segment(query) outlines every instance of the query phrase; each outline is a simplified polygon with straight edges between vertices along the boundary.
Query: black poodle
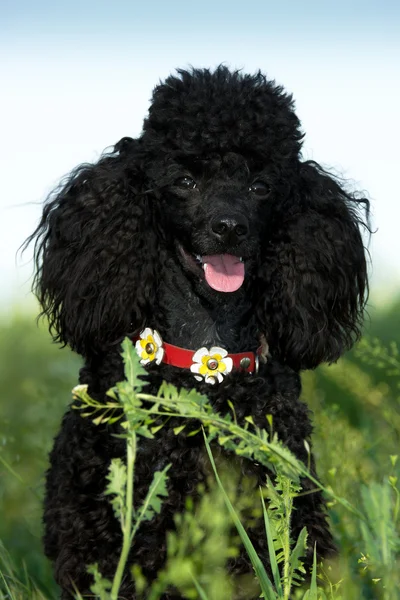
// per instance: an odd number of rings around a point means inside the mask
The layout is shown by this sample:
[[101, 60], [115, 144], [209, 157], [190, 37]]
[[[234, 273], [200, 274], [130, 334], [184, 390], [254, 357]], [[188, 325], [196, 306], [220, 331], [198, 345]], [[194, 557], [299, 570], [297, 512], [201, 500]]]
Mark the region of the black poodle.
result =
[[[48, 200], [36, 233], [36, 291], [55, 338], [85, 358], [79, 381], [88, 385], [91, 396], [98, 398], [123, 377], [120, 342], [129, 334], [149, 372], [149, 391], [156, 393], [163, 379], [183, 388], [195, 388], [206, 394], [217, 412], [229, 412], [228, 400], [232, 401], [239, 422], [250, 414], [257, 426], [268, 429], [265, 415], [271, 415], [277, 436], [304, 462], [309, 461], [304, 443], [312, 432], [308, 407], [299, 400], [301, 387], [299, 371], [336, 360], [358, 339], [367, 292], [366, 261], [360, 229], [368, 218], [368, 201], [352, 194], [314, 162], [301, 160], [302, 134], [291, 96], [261, 73], [249, 76], [222, 66], [214, 70], [181, 70], [156, 87], [140, 138], [123, 138], [96, 163], [79, 166]], [[85, 566], [97, 562], [103, 575], [112, 578], [120, 552], [121, 536], [109, 499], [103, 495], [110, 459], [125, 456], [125, 443], [113, 435], [120, 426], [97, 426], [71, 408], [66, 414], [49, 459], [44, 515], [46, 555], [52, 560], [63, 600], [73, 596], [73, 582], [84, 595], [92, 583]], [[164, 427], [153, 440], [141, 439], [135, 477], [135, 501], [144, 497], [154, 472], [170, 462], [169, 495], [159, 515], [140, 529], [129, 560], [140, 564], [145, 576], [153, 580], [165, 560], [166, 532], [174, 526], [173, 514], [184, 509], [186, 496], [196, 496], [198, 485], [209, 473], [202, 436], [174, 435], [176, 422]], [[317, 492], [298, 497], [292, 523], [294, 538], [304, 525], [308, 528], [310, 553], [316, 543], [320, 557], [334, 553], [334, 545], [326, 521], [323, 497]], [[268, 564], [264, 525], [252, 529], [252, 541], [263, 560]], [[265, 482], [265, 469], [244, 459], [241, 471], [255, 475], [255, 485]], [[233, 574], [253, 571], [244, 552], [231, 565]], [[120, 594], [121, 598], [135, 599], [134, 584], [127, 573]], [[166, 599], [182, 597], [174, 590], [162, 596]], [[302, 481], [305, 492], [314, 486], [308, 481]]]

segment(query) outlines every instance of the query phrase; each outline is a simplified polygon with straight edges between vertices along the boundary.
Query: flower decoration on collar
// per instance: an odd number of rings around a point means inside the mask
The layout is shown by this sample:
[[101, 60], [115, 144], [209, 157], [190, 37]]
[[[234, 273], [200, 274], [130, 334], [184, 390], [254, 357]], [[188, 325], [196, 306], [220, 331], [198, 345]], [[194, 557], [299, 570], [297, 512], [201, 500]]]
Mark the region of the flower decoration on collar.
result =
[[212, 385], [222, 382], [224, 376], [232, 371], [233, 363], [232, 359], [228, 355], [227, 351], [219, 347], [212, 347], [209, 351], [206, 347], [202, 347], [192, 356], [193, 363], [190, 368], [191, 372], [195, 374], [194, 376], [196, 380], [201, 381], [204, 379], [205, 382]]
[[140, 339], [137, 340], [135, 346], [138, 355], [141, 359], [140, 362], [143, 366], [153, 362], [160, 364], [164, 355], [163, 343], [161, 337], [157, 331], [146, 327], [140, 334]]

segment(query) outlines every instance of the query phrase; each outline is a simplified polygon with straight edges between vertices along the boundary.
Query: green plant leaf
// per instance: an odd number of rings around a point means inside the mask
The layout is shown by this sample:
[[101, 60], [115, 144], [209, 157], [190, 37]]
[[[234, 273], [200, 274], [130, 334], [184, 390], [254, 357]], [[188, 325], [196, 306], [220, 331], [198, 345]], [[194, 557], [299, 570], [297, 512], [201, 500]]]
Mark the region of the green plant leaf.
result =
[[132, 541], [140, 525], [143, 521], [150, 520], [157, 514], [160, 512], [162, 503], [162, 498], [168, 496], [167, 483], [167, 473], [171, 466], [169, 463], [162, 471], [156, 471], [153, 476], [153, 479], [142, 505], [138, 511], [136, 520], [131, 537], [131, 541]]
[[95, 594], [98, 600], [109, 600], [112, 583], [107, 579], [103, 578], [99, 571], [98, 566], [99, 565], [95, 564], [91, 565], [87, 568], [88, 573], [92, 575], [94, 579], [94, 584], [90, 587], [91, 591]]
[[279, 598], [283, 598], [283, 592], [280, 573], [278, 567], [276, 555], [274, 547], [274, 540], [272, 534], [271, 527], [264, 499], [262, 495], [261, 488], [260, 490], [264, 520], [265, 527], [268, 545], [268, 549], [269, 553], [271, 569], [273, 576], [275, 587]]
[[225, 503], [247, 552], [260, 584], [262, 592], [266, 600], [277, 600], [277, 596], [274, 590], [271, 582], [262, 563], [255, 550], [253, 545], [244, 528], [238, 516], [231, 503], [219, 477], [211, 450], [209, 443], [203, 431], [203, 433], [207, 452], [219, 487], [223, 496]]
[[387, 567], [395, 564], [396, 556], [400, 551], [400, 536], [393, 524], [392, 489], [389, 482], [380, 483], [376, 482], [371, 482], [367, 485], [363, 485], [361, 489], [361, 494], [363, 503], [367, 517], [367, 522], [359, 523], [364, 540], [366, 548], [364, 553], [370, 556], [372, 562], [377, 565], [381, 564]]
[[195, 586], [201, 600], [209, 600], [208, 597], [203, 589], [200, 585], [196, 578], [195, 579], [194, 575], [191, 575], [192, 577], [193, 582]]
[[171, 466], [169, 463], [162, 471], [155, 471], [152, 482], [143, 504], [139, 512], [139, 517], [143, 520], [151, 520], [155, 513], [159, 513], [161, 509], [162, 497], [168, 497], [167, 482], [167, 473]]
[[300, 559], [304, 556], [307, 546], [307, 531], [305, 526], [301, 531], [298, 537], [296, 544], [291, 553], [290, 557], [290, 561], [289, 576], [290, 580], [298, 582], [304, 579], [305, 570], [303, 564], [303, 563]]
[[113, 495], [111, 502], [115, 514], [118, 519], [122, 518], [124, 514], [124, 509], [126, 494], [127, 474], [127, 470], [126, 466], [120, 458], [116, 458], [111, 460], [108, 474], [105, 476], [109, 483], [108, 483], [105, 490], [105, 495]]
[[178, 426], [173, 429], [175, 435], [177, 435], [185, 429], [186, 425], [185, 423], [184, 425]]
[[122, 356], [124, 364], [124, 373], [126, 378], [129, 383], [135, 390], [135, 392], [141, 391], [145, 383], [140, 377], [144, 377], [147, 373], [140, 363], [140, 360], [137, 354], [134, 346], [131, 340], [127, 336], [122, 343]]
[[313, 566], [311, 576], [311, 581], [309, 591], [308, 589], [303, 597], [303, 600], [318, 600], [318, 589], [316, 580], [317, 576], [317, 567], [316, 550], [316, 546], [314, 546], [313, 562]]

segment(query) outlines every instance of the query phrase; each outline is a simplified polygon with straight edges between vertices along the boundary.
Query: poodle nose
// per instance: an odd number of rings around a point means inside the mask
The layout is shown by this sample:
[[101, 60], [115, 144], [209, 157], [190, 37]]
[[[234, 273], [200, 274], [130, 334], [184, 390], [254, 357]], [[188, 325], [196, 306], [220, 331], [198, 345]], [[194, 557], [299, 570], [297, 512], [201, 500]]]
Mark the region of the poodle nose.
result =
[[220, 241], [227, 244], [236, 244], [245, 239], [248, 233], [248, 223], [244, 216], [228, 217], [223, 216], [221, 217], [217, 217], [211, 224], [212, 231], [216, 238]]

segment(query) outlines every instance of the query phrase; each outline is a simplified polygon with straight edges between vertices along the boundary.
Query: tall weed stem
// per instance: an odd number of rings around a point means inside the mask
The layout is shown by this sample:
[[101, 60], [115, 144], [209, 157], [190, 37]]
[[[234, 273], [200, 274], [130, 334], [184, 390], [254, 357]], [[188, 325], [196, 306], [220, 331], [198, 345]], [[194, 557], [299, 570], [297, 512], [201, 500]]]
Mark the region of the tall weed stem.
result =
[[127, 483], [126, 506], [126, 516], [123, 525], [123, 542], [122, 549], [116, 572], [113, 581], [111, 592], [111, 600], [118, 600], [118, 595], [129, 553], [131, 545], [132, 533], [133, 499], [134, 466], [136, 457], [137, 443], [135, 431], [131, 430], [127, 442]]

